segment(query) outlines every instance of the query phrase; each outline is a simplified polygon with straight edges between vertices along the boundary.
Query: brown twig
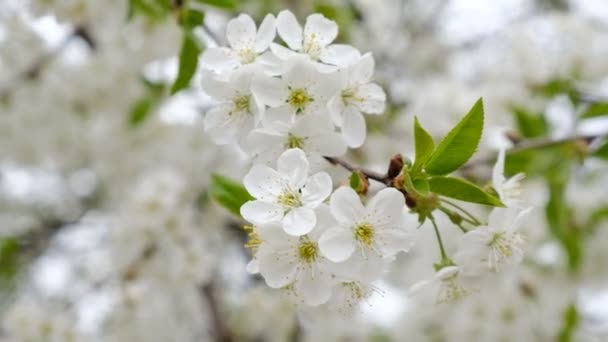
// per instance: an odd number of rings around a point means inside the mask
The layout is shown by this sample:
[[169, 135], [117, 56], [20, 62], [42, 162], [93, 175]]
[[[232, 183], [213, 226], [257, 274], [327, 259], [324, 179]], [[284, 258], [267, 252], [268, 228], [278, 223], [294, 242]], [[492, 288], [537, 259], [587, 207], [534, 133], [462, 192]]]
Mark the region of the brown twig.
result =
[[203, 297], [206, 301], [208, 305], [212, 317], [214, 332], [213, 330], [214, 340], [218, 342], [230, 342], [234, 341], [232, 335], [223, 318], [223, 314], [220, 309], [220, 305], [219, 304], [216, 296], [217, 292], [215, 284], [212, 282], [207, 284], [200, 287], [200, 291]]
[[[608, 132], [603, 132], [605, 133], [596, 134], [578, 135], [554, 140], [546, 139], [540, 139], [532, 140], [518, 144], [505, 152], [510, 155], [527, 151], [541, 149], [579, 141], [589, 144], [596, 139], [608, 136]], [[487, 157], [474, 160], [468, 163], [461, 168], [462, 170], [466, 171], [481, 165], [493, 164], [497, 159], [494, 157]]]
[[5, 99], [10, 96], [20, 83], [29, 80], [36, 79], [48, 64], [56, 58], [69, 44], [73, 39], [78, 37], [84, 40], [93, 51], [96, 47], [95, 41], [87, 29], [85, 25], [80, 25], [75, 27], [71, 33], [62, 41], [60, 45], [51, 51], [44, 54], [35, 59], [30, 65], [23, 70], [17, 73], [13, 78], [6, 83], [4, 87], [0, 87], [0, 99]]
[[362, 167], [356, 166], [340, 158], [336, 157], [329, 157], [325, 156], [324, 158], [329, 162], [334, 165], [339, 165], [347, 170], [352, 172], [356, 171], [360, 172], [364, 175], [369, 178], [385, 184], [390, 180], [387, 174], [382, 174]]

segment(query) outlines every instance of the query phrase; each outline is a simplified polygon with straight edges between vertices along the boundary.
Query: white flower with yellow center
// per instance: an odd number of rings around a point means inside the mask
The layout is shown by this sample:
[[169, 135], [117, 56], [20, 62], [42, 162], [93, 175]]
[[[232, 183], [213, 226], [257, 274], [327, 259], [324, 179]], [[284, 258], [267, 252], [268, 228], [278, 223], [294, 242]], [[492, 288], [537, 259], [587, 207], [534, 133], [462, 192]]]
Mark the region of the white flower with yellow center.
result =
[[321, 205], [316, 209], [318, 220], [314, 229], [307, 234], [298, 237], [287, 235], [278, 227], [271, 227], [259, 230], [260, 243], [255, 255], [258, 265], [259, 272], [264, 278], [268, 286], [275, 288], [289, 288], [299, 298], [309, 305], [321, 305], [329, 300], [334, 283], [330, 268], [331, 262], [320, 253], [318, 242], [319, 237], [329, 225], [333, 224], [333, 219], [326, 205]]
[[250, 148], [257, 154], [257, 160], [263, 162], [276, 160], [281, 153], [290, 148], [301, 148], [305, 153], [314, 170], [325, 164], [323, 156], [337, 157], [343, 155], [347, 149], [346, 145], [329, 120], [314, 114], [299, 118], [295, 122], [291, 120], [288, 107], [284, 106], [277, 108], [271, 108], [266, 112], [262, 121], [262, 126], [253, 130], [249, 135]]
[[323, 234], [319, 242], [321, 252], [329, 259], [335, 262], [343, 262], [352, 257], [355, 251], [359, 249], [362, 263], [373, 263], [381, 267], [382, 258], [392, 257], [400, 251], [407, 251], [411, 245], [411, 235], [406, 231], [404, 217], [405, 203], [404, 196], [397, 190], [393, 188], [387, 188], [379, 191], [364, 207], [358, 195], [352, 188], [344, 186], [335, 191], [330, 198], [330, 204], [331, 212], [339, 224]]
[[327, 103], [337, 90], [339, 85], [334, 73], [322, 73], [317, 70], [311, 62], [299, 57], [294, 57], [288, 61], [288, 68], [281, 78], [273, 77], [266, 75], [260, 75], [253, 80], [252, 87], [252, 93], [264, 104], [272, 108], [286, 106], [291, 109], [291, 113], [298, 115], [313, 114], [324, 114], [326, 111]]
[[479, 278], [466, 276], [459, 266], [446, 266], [437, 271], [432, 278], [418, 282], [412, 285], [408, 291], [408, 296], [416, 296], [426, 290], [435, 292], [435, 301], [438, 303], [444, 303], [458, 300], [468, 295], [477, 291], [473, 284]]
[[220, 81], [215, 79], [211, 73], [203, 73], [202, 87], [206, 93], [219, 102], [206, 113], [204, 119], [204, 126], [205, 130], [210, 136], [215, 143], [221, 145], [239, 142], [241, 146], [246, 146], [245, 142], [248, 132], [251, 131], [259, 120], [264, 108], [251, 94], [251, 81], [256, 71], [252, 69], [243, 69], [233, 72], [227, 81]]
[[201, 63], [202, 67], [221, 73], [232, 70], [244, 65], [252, 64], [268, 49], [276, 34], [275, 21], [275, 17], [270, 14], [266, 16], [258, 29], [256, 29], [256, 24], [250, 16], [245, 14], [241, 14], [236, 18], [230, 20], [227, 25], [226, 32], [227, 39], [230, 47], [214, 47], [206, 49], [201, 58]]
[[326, 18], [320, 14], [313, 14], [307, 17], [306, 22], [303, 29], [292, 12], [285, 10], [279, 13], [276, 20], [278, 34], [287, 45], [289, 49], [274, 43], [270, 47], [273, 53], [282, 60], [287, 60], [297, 53], [305, 54], [313, 61], [317, 61], [336, 66], [343, 66], [348, 65], [356, 60], [361, 54], [352, 46], [340, 44], [331, 44], [336, 38], [338, 34], [338, 27], [336, 23]]
[[502, 202], [508, 207], [523, 209], [524, 205], [524, 200], [522, 199], [521, 182], [525, 177], [524, 173], [519, 173], [508, 179], [504, 175], [505, 153], [505, 149], [500, 149], [498, 156], [497, 161], [493, 169], [492, 178], [492, 185]]
[[304, 152], [300, 149], [289, 149], [280, 156], [277, 162], [277, 171], [265, 165], [258, 164], [254, 165], [244, 178], [244, 185], [247, 190], [256, 200], [245, 203], [240, 209], [242, 216], [250, 222], [256, 225], [262, 225], [274, 222], [281, 222], [284, 230], [290, 235], [299, 236], [309, 233], [315, 225], [317, 220], [314, 209], [320, 205], [330, 194], [332, 190], [332, 181], [329, 175], [323, 171], [309, 176], [309, 163]]
[[382, 114], [385, 109], [386, 95], [382, 88], [375, 83], [371, 82], [374, 71], [374, 60], [371, 54], [367, 53], [354, 65], [338, 72], [339, 78], [341, 84], [340, 89], [336, 95], [329, 101], [328, 108], [333, 121], [339, 127], [341, 127], [343, 138], [350, 147], [360, 147], [364, 142], [366, 135], [366, 124], [362, 113], [378, 115]]
[[489, 221], [487, 226], [481, 226], [463, 235], [460, 240], [458, 250], [454, 256], [454, 260], [462, 268], [465, 273], [473, 275], [481, 274], [486, 270], [490, 270], [496, 272], [506, 265], [517, 264], [521, 262], [524, 254], [523, 247], [525, 241], [524, 237], [519, 231], [526, 217], [531, 209], [521, 211], [511, 208], [494, 208], [489, 217]]

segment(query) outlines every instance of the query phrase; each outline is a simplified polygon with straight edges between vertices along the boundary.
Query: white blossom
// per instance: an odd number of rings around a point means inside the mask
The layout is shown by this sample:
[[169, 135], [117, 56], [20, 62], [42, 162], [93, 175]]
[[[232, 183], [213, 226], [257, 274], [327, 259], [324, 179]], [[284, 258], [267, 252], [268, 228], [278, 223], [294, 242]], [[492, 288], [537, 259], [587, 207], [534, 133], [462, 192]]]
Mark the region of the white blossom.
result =
[[367, 53], [358, 60], [357, 63], [339, 72], [339, 78], [341, 83], [340, 90], [330, 101], [328, 106], [332, 119], [337, 126], [341, 127], [342, 134], [345, 140], [350, 147], [360, 147], [364, 142], [366, 135], [366, 125], [362, 113], [379, 115], [384, 112], [386, 99], [386, 95], [380, 86], [375, 83], [371, 82], [374, 70], [374, 60], [371, 54]]
[[253, 166], [244, 179], [244, 184], [247, 190], [256, 200], [245, 203], [240, 210], [244, 218], [256, 225], [260, 225], [280, 221], [285, 232], [291, 235], [298, 236], [306, 234], [312, 230], [316, 223], [316, 217], [314, 209], [322, 203], [329, 195], [332, 189], [332, 181], [328, 173], [322, 172], [309, 176], [309, 163], [302, 149], [289, 149], [278, 158], [276, 170], [264, 165], [258, 164]]
[[506, 265], [518, 264], [522, 261], [524, 253], [523, 250], [525, 239], [520, 230], [525, 222], [526, 216], [530, 213], [530, 209], [521, 211], [511, 208], [494, 208], [489, 216], [489, 223], [485, 226], [480, 226], [473, 230], [468, 232], [461, 237], [457, 253], [454, 255], [454, 259], [466, 274], [479, 274], [486, 270], [490, 270], [496, 272]]
[[521, 188], [521, 182], [525, 177], [524, 173], [519, 173], [508, 179], [504, 176], [505, 150], [501, 149], [499, 152], [497, 160], [492, 173], [492, 185], [502, 202], [508, 207], [512, 207], [521, 209], [524, 205], [524, 201], [522, 197]]
[[338, 81], [333, 73], [322, 73], [317, 70], [311, 62], [296, 56], [288, 61], [288, 68], [281, 78], [273, 77], [266, 75], [260, 75], [254, 79], [252, 86], [252, 91], [256, 98], [269, 107], [275, 107], [286, 106], [290, 109], [292, 114], [298, 115], [315, 114], [326, 114], [327, 110], [327, 102], [334, 95], [338, 88]]
[[266, 161], [275, 161], [282, 152], [291, 148], [300, 148], [305, 152], [312, 165], [320, 164], [323, 156], [335, 157], [343, 155], [348, 148], [330, 121], [320, 115], [307, 115], [292, 121], [289, 107], [283, 106], [276, 108], [271, 108], [265, 114], [261, 127], [254, 129], [249, 135], [250, 148], [257, 154], [259, 159]]
[[390, 257], [401, 251], [407, 251], [411, 245], [411, 237], [404, 227], [403, 212], [405, 208], [405, 201], [403, 195], [397, 190], [393, 188], [387, 188], [380, 191], [364, 206], [356, 192], [351, 187], [341, 187], [332, 194], [330, 201], [331, 211], [339, 224], [325, 232], [319, 242], [321, 251], [326, 257], [335, 262], [343, 262], [350, 258], [357, 250], [363, 257], [362, 262], [375, 264], [381, 268], [382, 257]]
[[203, 67], [220, 73], [233, 70], [241, 66], [253, 63], [266, 51], [275, 37], [275, 17], [269, 13], [257, 29], [254, 20], [248, 15], [242, 14], [228, 22], [226, 30], [227, 39], [230, 47], [214, 47], [206, 49], [201, 58], [201, 63]]
[[325, 229], [334, 223], [328, 207], [324, 205], [317, 207], [317, 217], [316, 226], [304, 236], [292, 236], [287, 234], [278, 226], [258, 227], [258, 232], [261, 242], [255, 255], [259, 265], [259, 271], [268, 285], [273, 288], [287, 288], [309, 305], [319, 305], [329, 301], [333, 285], [333, 279], [330, 269], [331, 262], [322, 255], [319, 250], [318, 239]]
[[271, 49], [275, 55], [284, 60], [288, 59], [298, 52], [305, 54], [312, 60], [338, 66], [345, 66], [354, 61], [360, 54], [356, 49], [349, 45], [337, 44], [331, 44], [336, 38], [338, 34], [338, 28], [336, 23], [326, 18], [320, 14], [313, 14], [307, 17], [303, 30], [294, 15], [288, 9], [280, 12], [277, 18], [277, 30], [279, 35], [287, 45], [289, 49], [275, 43], [271, 44]]
[[208, 73], [202, 82], [203, 88], [206, 92], [216, 100], [220, 101], [217, 105], [213, 106], [205, 115], [204, 122], [205, 130], [216, 143], [221, 145], [238, 142], [243, 147], [247, 146], [246, 142], [247, 134], [253, 129], [263, 113], [264, 108], [251, 93], [251, 81], [255, 74], [255, 69], [247, 69], [243, 70], [238, 70], [231, 74], [227, 81], [222, 81], [214, 79], [212, 75]]

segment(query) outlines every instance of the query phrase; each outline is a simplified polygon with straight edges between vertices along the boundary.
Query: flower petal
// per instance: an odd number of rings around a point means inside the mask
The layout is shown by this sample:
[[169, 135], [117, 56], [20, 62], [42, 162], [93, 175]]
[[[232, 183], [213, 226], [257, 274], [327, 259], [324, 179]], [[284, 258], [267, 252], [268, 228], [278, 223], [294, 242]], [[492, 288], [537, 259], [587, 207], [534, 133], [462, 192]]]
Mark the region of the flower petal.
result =
[[231, 120], [230, 113], [232, 109], [232, 106], [228, 104], [222, 104], [224, 105], [219, 105], [212, 108], [205, 114], [204, 123], [205, 130], [216, 144], [223, 145], [234, 142], [237, 131], [238, 128], [230, 125]]
[[304, 301], [307, 305], [316, 306], [326, 303], [331, 296], [332, 288], [332, 283], [331, 274], [322, 270], [308, 270], [305, 272], [300, 274], [295, 285], [295, 289], [298, 295], [301, 296]]
[[301, 27], [293, 13], [287, 10], [283, 10], [278, 14], [276, 22], [277, 28], [278, 33], [284, 42], [293, 50], [300, 50], [302, 47], [302, 39], [303, 35]]
[[280, 156], [277, 162], [277, 171], [281, 174], [286, 175], [290, 186], [295, 190], [302, 188], [306, 183], [308, 177], [309, 167], [309, 163], [304, 152], [300, 149], [294, 148], [286, 151]]
[[226, 71], [231, 70], [239, 66], [240, 62], [238, 58], [230, 49], [223, 47], [217, 48], [210, 48], [205, 50], [200, 60], [201, 64], [201, 67], [217, 72], [222, 73]]
[[276, 22], [275, 17], [271, 14], [267, 14], [258, 29], [257, 34], [255, 39], [254, 48], [257, 53], [260, 53], [266, 50], [274, 39], [276, 34]]
[[346, 226], [350, 226], [364, 215], [365, 210], [357, 193], [351, 188], [346, 186], [342, 186], [333, 193], [330, 199], [330, 207], [332, 214], [338, 222]]
[[364, 84], [369, 82], [372, 78], [374, 71], [375, 66], [375, 62], [373, 57], [371, 53], [367, 53], [363, 55], [354, 67], [353, 67], [351, 75], [351, 80], [356, 84]]
[[301, 199], [304, 205], [310, 208], [315, 208], [324, 201], [331, 194], [332, 188], [332, 180], [330, 176], [325, 172], [320, 172], [309, 177], [305, 185], [302, 189]]
[[345, 104], [341, 94], [337, 94], [329, 100], [327, 107], [331, 118], [334, 124], [340, 128], [343, 124], [343, 112], [345, 109]]
[[505, 179], [504, 173], [505, 153], [505, 149], [500, 149], [497, 159], [496, 163], [493, 168], [492, 175], [492, 184], [494, 188], [498, 193], [500, 198], [503, 199], [504, 195], [502, 190]]
[[280, 79], [263, 75], [254, 78], [252, 85], [252, 92], [257, 99], [262, 103], [272, 107], [277, 107], [283, 104], [288, 95], [288, 91], [284, 82]]
[[370, 223], [379, 229], [386, 228], [390, 229], [399, 227], [403, 223], [402, 219], [402, 215], [405, 208], [405, 199], [402, 193], [394, 188], [386, 188], [379, 191], [366, 205], [366, 213], [369, 217]]
[[320, 14], [312, 14], [307, 17], [304, 29], [304, 39], [315, 43], [323, 47], [329, 44], [334, 41], [337, 36], [338, 32], [338, 28], [337, 24], [333, 21], [326, 18]]
[[319, 57], [321, 61], [325, 63], [334, 65], [342, 67], [350, 66], [357, 62], [361, 56], [359, 51], [355, 48], [349, 45], [339, 44], [332, 44], [326, 48], [322, 51]]
[[237, 51], [241, 50], [252, 49], [256, 38], [256, 25], [252, 18], [248, 15], [244, 14], [240, 14], [239, 16], [228, 21], [226, 31], [226, 36], [229, 43], [232, 48]]
[[346, 152], [347, 148], [346, 144], [342, 138], [338, 133], [334, 132], [329, 132], [331, 133], [319, 134], [314, 136], [311, 140], [308, 147], [310, 151], [313, 151], [323, 156], [336, 157], [344, 155]]
[[361, 146], [365, 140], [366, 136], [366, 124], [362, 114], [358, 109], [352, 106], [347, 106], [343, 113], [342, 135], [344, 139], [348, 146], [352, 148], [356, 148]]
[[259, 264], [259, 269], [260, 273], [264, 278], [268, 286], [272, 288], [281, 288], [290, 284], [295, 280], [297, 272], [297, 266], [298, 264], [294, 258], [282, 254], [279, 256], [275, 251], [270, 248], [268, 248], [262, 244], [256, 254]]
[[282, 207], [276, 204], [257, 200], [247, 202], [240, 207], [240, 212], [244, 219], [256, 225], [260, 225], [269, 223], [279, 221], [283, 218], [283, 211]]
[[259, 273], [259, 264], [258, 260], [254, 258], [255, 259], [250, 260], [250, 261], [246, 266], [246, 271], [251, 274], [255, 274]]
[[288, 234], [294, 236], [300, 236], [304, 235], [308, 233], [313, 229], [316, 224], [316, 216], [314, 210], [306, 207], [299, 207], [291, 210], [286, 214], [282, 221], [283, 226], [283, 230]]
[[274, 201], [283, 189], [282, 183], [284, 178], [275, 170], [265, 165], [255, 164], [245, 176], [243, 180], [243, 184], [247, 190], [254, 198], [270, 202]]
[[215, 78], [216, 74], [211, 71], [207, 70], [203, 70], [201, 76], [201, 80], [200, 84], [205, 93], [212, 97], [214, 100], [223, 101], [231, 101], [236, 96], [236, 92], [231, 86], [231, 82], [221, 81]]
[[381, 114], [385, 111], [386, 95], [383, 89], [378, 85], [374, 83], [367, 83], [369, 84], [360, 85], [357, 89], [355, 97], [363, 99], [360, 101], [353, 102], [353, 104], [359, 108], [362, 112], [370, 114]]
[[334, 262], [342, 262], [348, 259], [353, 253], [355, 249], [355, 242], [351, 231], [342, 227], [335, 227], [329, 229], [324, 233], [321, 236], [319, 240], [319, 248], [322, 254], [328, 259]]
[[378, 230], [377, 234], [379, 243], [378, 242], [378, 246], [383, 256], [393, 256], [399, 252], [403, 251], [406, 252], [413, 246], [414, 240], [412, 235], [404, 229], [385, 229], [383, 230]]

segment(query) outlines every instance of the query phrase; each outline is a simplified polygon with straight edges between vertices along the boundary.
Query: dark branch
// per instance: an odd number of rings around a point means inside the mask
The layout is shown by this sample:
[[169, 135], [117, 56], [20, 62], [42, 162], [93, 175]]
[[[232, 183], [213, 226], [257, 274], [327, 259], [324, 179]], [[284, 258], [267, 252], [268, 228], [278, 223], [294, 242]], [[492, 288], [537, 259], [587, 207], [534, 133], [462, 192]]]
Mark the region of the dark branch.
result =
[[341, 166], [347, 170], [352, 172], [357, 171], [361, 173], [370, 179], [372, 179], [385, 184], [390, 180], [387, 174], [382, 174], [362, 167], [356, 166], [340, 158], [336, 157], [329, 157], [325, 156], [324, 158], [333, 165], [337, 165]]

